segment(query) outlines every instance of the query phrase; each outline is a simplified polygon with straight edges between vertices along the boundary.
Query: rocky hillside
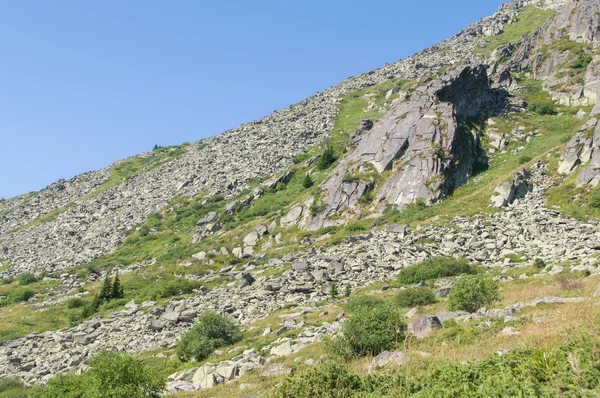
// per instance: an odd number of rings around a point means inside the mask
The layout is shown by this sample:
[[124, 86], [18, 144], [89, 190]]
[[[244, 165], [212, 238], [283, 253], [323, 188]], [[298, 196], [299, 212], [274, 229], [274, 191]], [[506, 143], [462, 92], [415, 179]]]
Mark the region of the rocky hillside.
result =
[[[501, 285], [501, 294], [485, 308], [454, 312], [453, 286], [462, 280], [454, 274], [422, 279], [418, 285], [437, 298], [405, 311], [411, 337], [377, 361], [390, 362], [416, 393], [437, 395], [418, 387], [430, 353], [451, 348], [438, 362], [480, 361], [501, 351], [503, 356], [519, 346], [552, 350], [570, 343], [564, 326], [549, 319], [568, 319], [570, 330], [584, 334], [592, 320], [567, 316], [553, 306], [563, 304], [572, 311], [598, 315], [593, 286], [600, 281], [598, 262], [600, 246], [600, 101], [600, 4], [595, 0], [516, 0], [501, 6], [497, 13], [464, 29], [455, 36], [413, 56], [350, 79], [278, 112], [205, 140], [152, 151], [0, 203], [0, 375], [43, 386], [58, 375], [89, 370], [93, 356], [105, 350], [139, 355], [170, 380], [165, 387], [169, 393], [256, 395], [277, 389], [284, 396], [312, 396], [287, 391], [333, 356], [323, 341], [343, 339], [352, 300], [367, 295], [390, 301], [416, 285], [396, 279], [399, 272], [446, 259], [460, 259]], [[242, 327], [244, 338], [237, 346], [221, 348], [197, 363], [181, 362], [175, 354], [180, 336], [208, 311], [224, 314]], [[346, 363], [360, 380], [374, 365], [354, 356]], [[103, 297], [102, 282], [119, 276], [122, 289]], [[374, 381], [374, 394], [394, 396]], [[581, 391], [597, 391], [592, 383]]]

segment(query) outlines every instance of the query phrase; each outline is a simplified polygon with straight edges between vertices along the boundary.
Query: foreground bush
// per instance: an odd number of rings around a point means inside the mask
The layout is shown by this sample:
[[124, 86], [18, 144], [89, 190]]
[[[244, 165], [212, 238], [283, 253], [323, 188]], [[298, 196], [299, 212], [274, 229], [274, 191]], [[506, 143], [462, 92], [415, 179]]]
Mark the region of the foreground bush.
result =
[[549, 100], [538, 100], [532, 101], [529, 105], [529, 109], [533, 112], [539, 115], [552, 115], [556, 114], [554, 101]]
[[27, 393], [26, 389], [21, 381], [17, 379], [12, 378], [0, 379], [0, 398], [27, 398]]
[[416, 284], [424, 281], [464, 274], [473, 274], [477, 273], [477, 267], [473, 266], [465, 259], [458, 259], [450, 257], [435, 257], [424, 261], [416, 265], [405, 268], [401, 271], [398, 277], [399, 284]]
[[151, 369], [141, 360], [127, 354], [117, 353], [108, 353], [104, 352], [95, 357], [91, 364], [91, 370], [79, 376], [71, 374], [57, 376], [51, 379], [46, 387], [38, 387], [32, 390], [29, 396], [33, 398], [160, 398], [166, 383], [166, 378]]
[[290, 377], [278, 388], [276, 396], [280, 398], [292, 398], [401, 397], [435, 398], [442, 397], [496, 397], [596, 397], [600, 384], [600, 366], [598, 366], [597, 347], [600, 343], [600, 338], [586, 335], [564, 346], [550, 350], [522, 350], [502, 356], [494, 355], [483, 361], [458, 364], [450, 362], [443, 364], [434, 365], [418, 376], [404, 376], [411, 371], [404, 372], [401, 368], [394, 374], [377, 374], [357, 375], [341, 365], [321, 365], [299, 374]]
[[399, 292], [396, 296], [396, 303], [401, 307], [411, 307], [432, 304], [436, 302], [436, 298], [433, 292], [429, 288], [423, 287], [414, 287], [399, 291]]
[[205, 312], [200, 317], [197, 324], [192, 327], [189, 331], [183, 334], [177, 346], [177, 354], [182, 361], [188, 361], [192, 359], [201, 360], [205, 359], [215, 350], [221, 347], [233, 344], [241, 340], [243, 336], [239, 328], [228, 318], [213, 312]]
[[472, 313], [483, 307], [488, 307], [494, 302], [500, 299], [499, 288], [497, 282], [488, 277], [481, 275], [475, 275], [473, 276], [468, 276], [458, 279], [452, 288], [448, 300], [449, 308], [451, 311], [462, 310]]
[[350, 313], [349, 319], [344, 322], [342, 329], [342, 334], [332, 345], [332, 349], [334, 353], [345, 358], [350, 358], [354, 356], [377, 355], [383, 351], [393, 349], [397, 343], [404, 340], [404, 332], [406, 328], [405, 324], [401, 322], [401, 317], [398, 311], [388, 304], [382, 303], [373, 307], [365, 306], [358, 307]]

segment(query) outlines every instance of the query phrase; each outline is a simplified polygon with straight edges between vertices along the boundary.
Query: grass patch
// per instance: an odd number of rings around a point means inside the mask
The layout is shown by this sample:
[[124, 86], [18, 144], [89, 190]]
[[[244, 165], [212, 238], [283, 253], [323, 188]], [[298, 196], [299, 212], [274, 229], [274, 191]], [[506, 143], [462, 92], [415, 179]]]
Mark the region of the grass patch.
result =
[[487, 37], [485, 39], [485, 45], [475, 50], [478, 55], [489, 57], [496, 48], [520, 40], [524, 35], [533, 33], [547, 21], [555, 15], [557, 11], [551, 10], [544, 10], [531, 6], [525, 9], [520, 13], [516, 22], [512, 24], [505, 24], [504, 30], [501, 34]]

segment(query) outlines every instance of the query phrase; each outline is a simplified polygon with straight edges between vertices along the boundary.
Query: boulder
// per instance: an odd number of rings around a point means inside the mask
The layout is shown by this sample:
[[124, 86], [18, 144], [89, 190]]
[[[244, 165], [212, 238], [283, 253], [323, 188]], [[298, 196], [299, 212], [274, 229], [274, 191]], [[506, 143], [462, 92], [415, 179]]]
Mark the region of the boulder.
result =
[[491, 198], [492, 206], [500, 208], [512, 203], [515, 200], [525, 197], [527, 193], [532, 191], [533, 187], [529, 182], [530, 175], [528, 171], [521, 169], [516, 174], [513, 181], [500, 184], [495, 190]]
[[438, 317], [436, 316], [423, 315], [414, 320], [412, 324], [413, 335], [418, 338], [422, 338], [427, 336], [434, 330], [442, 328], [442, 324]]
[[377, 355], [370, 363], [368, 369], [376, 369], [388, 365], [399, 366], [403, 364], [408, 360], [408, 356], [402, 352], [398, 352], [384, 351]]

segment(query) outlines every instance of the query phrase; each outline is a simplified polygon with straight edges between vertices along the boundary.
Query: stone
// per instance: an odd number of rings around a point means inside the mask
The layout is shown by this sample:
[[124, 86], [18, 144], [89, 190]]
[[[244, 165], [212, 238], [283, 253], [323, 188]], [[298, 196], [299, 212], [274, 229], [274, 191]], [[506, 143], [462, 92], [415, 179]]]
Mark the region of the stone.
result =
[[436, 298], [443, 298], [448, 296], [451, 290], [451, 287], [443, 287], [435, 291], [435, 293], [434, 293]]
[[513, 181], [504, 183], [497, 186], [491, 198], [493, 207], [503, 207], [514, 202], [514, 200], [522, 198], [529, 192], [531, 192], [533, 188], [529, 181], [530, 173], [523, 169], [521, 169], [516, 174]]
[[215, 376], [215, 366], [211, 364], [205, 364], [197, 369], [197, 370], [192, 378], [192, 383], [195, 389], [206, 389], [214, 387], [218, 384]]
[[303, 206], [293, 206], [288, 212], [287, 214], [280, 219], [280, 226], [283, 228], [288, 228], [296, 225], [303, 213]]
[[400, 366], [404, 364], [408, 360], [408, 356], [402, 352], [398, 352], [384, 351], [377, 355], [370, 363], [368, 369], [370, 370], [379, 368], [387, 365]]
[[288, 375], [292, 373], [292, 368], [282, 363], [275, 363], [270, 365], [269, 365], [265, 371], [261, 374], [264, 376], [270, 377], [271, 376]]
[[256, 231], [252, 231], [246, 235], [243, 240], [246, 245], [249, 246], [255, 246], [257, 243], [259, 239], [259, 235]]
[[413, 335], [418, 338], [422, 338], [427, 336], [434, 330], [441, 329], [442, 325], [439, 319], [435, 316], [423, 315], [414, 320], [412, 324]]
[[291, 343], [288, 341], [284, 343], [271, 349], [270, 354], [276, 356], [286, 356], [291, 355], [293, 351], [292, 350]]

